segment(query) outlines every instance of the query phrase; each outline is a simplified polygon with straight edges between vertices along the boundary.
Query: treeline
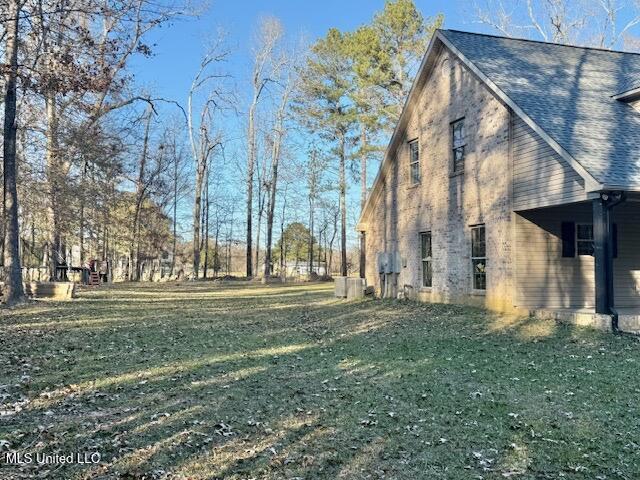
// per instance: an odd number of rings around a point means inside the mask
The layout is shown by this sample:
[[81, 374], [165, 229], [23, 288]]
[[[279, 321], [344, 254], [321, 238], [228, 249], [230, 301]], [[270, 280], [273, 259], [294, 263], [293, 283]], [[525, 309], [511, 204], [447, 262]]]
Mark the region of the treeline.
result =
[[[1, 0], [0, 47], [2, 56], [3, 168], [3, 212], [0, 236], [0, 262], [4, 267], [6, 303], [21, 301], [23, 267], [40, 268], [51, 281], [60, 279], [69, 265], [104, 259], [121, 267], [121, 276], [132, 281], [143, 277], [145, 265], [155, 259], [168, 259], [169, 276], [189, 263], [194, 277], [223, 271], [221, 257], [244, 247], [246, 277], [280, 275], [290, 255], [299, 263], [299, 237], [289, 246], [286, 233], [304, 225], [308, 232], [306, 254], [310, 272], [323, 262], [326, 270], [347, 271], [347, 184], [359, 182], [363, 201], [367, 190], [367, 163], [379, 159], [382, 144], [397, 118], [418, 63], [430, 37], [443, 18], [423, 19], [411, 0], [392, 0], [368, 24], [352, 32], [332, 31], [309, 47], [285, 32], [278, 18], [263, 18], [257, 26], [253, 44], [251, 76], [238, 91], [227, 66], [231, 53], [223, 36], [214, 39], [193, 76], [192, 86], [182, 99], [160, 99], [136, 85], [130, 66], [133, 58], [153, 55], [152, 47], [145, 42], [150, 31], [195, 12], [179, 4], [159, 4], [145, 0]], [[228, 129], [230, 116], [242, 121], [242, 135]]]
[[[161, 132], [162, 140], [151, 142], [151, 113], [157, 100], [135, 87], [129, 65], [134, 57], [151, 55], [151, 49], [145, 42], [146, 34], [186, 12], [180, 5], [165, 6], [146, 0], [3, 0], [0, 4], [1, 25], [3, 138], [3, 215], [0, 258], [5, 267], [5, 301], [12, 303], [23, 298], [21, 278], [23, 264], [43, 264], [52, 280], [65, 273], [58, 267], [68, 265], [70, 246], [78, 245], [81, 262], [89, 255], [104, 257], [121, 251], [135, 257], [159, 249], [172, 235], [165, 207], [176, 194], [166, 187], [180, 159], [170, 131]], [[135, 260], [129, 269], [129, 277], [136, 277]], [[150, 109], [140, 115], [138, 106], [146, 103]]]
[[[388, 0], [382, 11], [374, 15], [370, 23], [350, 32], [331, 29], [325, 36], [303, 50], [284, 52], [278, 48], [282, 41], [282, 30], [277, 19], [265, 19], [260, 27], [252, 80], [253, 93], [248, 111], [248, 131], [246, 177], [246, 276], [270, 276], [273, 268], [272, 239], [275, 203], [286, 205], [286, 194], [280, 193], [278, 171], [283, 150], [296, 149], [301, 159], [299, 182], [303, 186], [306, 218], [300, 219], [309, 230], [308, 269], [313, 274], [314, 264], [325, 261], [314, 255], [314, 241], [330, 255], [324, 266], [331, 271], [334, 248], [339, 254], [339, 273], [346, 276], [355, 265], [348, 258], [348, 231], [359, 211], [366, 198], [369, 182], [368, 163], [378, 164], [384, 144], [398, 119], [420, 61], [434, 31], [442, 25], [442, 15], [424, 19], [411, 0]], [[274, 83], [280, 100], [276, 108], [266, 108], [262, 113], [273, 127], [266, 133], [263, 143], [272, 147], [265, 152], [262, 160], [257, 157], [255, 119], [263, 92]], [[348, 185], [359, 182], [360, 204], [348, 211]], [[260, 229], [263, 213], [266, 224], [265, 254], [261, 263]], [[263, 178], [257, 184], [253, 178], [262, 161]], [[257, 208], [257, 233], [253, 228], [256, 204]]]
[[[106, 260], [127, 280], [147, 279], [160, 266], [160, 276], [197, 278], [223, 274], [242, 274], [248, 278], [287, 275], [291, 265], [305, 273], [346, 274], [358, 269], [357, 243], [353, 229], [386, 143], [398, 119], [422, 57], [435, 30], [442, 25], [443, 16], [423, 17], [411, 0], [390, 0], [365, 24], [349, 32], [332, 29], [310, 45], [285, 30], [277, 17], [262, 18], [254, 29], [248, 78], [233, 78], [229, 60], [236, 57], [223, 33], [213, 38], [192, 75], [191, 87], [178, 98], [162, 98], [141, 88], [133, 78], [132, 60], [153, 55], [148, 34], [178, 19], [188, 20], [202, 12], [203, 6], [141, 0], [0, 0], [0, 110], [2, 117], [2, 220], [0, 224], [0, 263], [3, 267], [4, 301], [11, 304], [23, 298], [22, 280], [25, 268], [39, 270], [38, 278], [59, 280], [69, 266], [83, 265], [91, 259]], [[580, 8], [565, 0], [518, 2], [508, 11], [501, 0], [485, 0], [477, 4], [473, 18], [506, 36], [528, 36], [550, 41], [637, 50], [638, 40], [632, 33], [640, 21], [634, 2], [583, 0]]]

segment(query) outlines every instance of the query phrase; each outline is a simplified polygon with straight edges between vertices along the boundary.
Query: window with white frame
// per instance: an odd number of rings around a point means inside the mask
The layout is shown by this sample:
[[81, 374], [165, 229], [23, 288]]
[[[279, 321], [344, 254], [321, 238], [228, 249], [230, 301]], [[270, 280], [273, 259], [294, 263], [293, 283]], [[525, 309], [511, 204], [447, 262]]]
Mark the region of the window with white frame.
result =
[[486, 271], [487, 261], [486, 250], [485, 225], [477, 225], [472, 227], [471, 228], [471, 254], [473, 282], [473, 289], [478, 290], [486, 290]]
[[594, 249], [593, 224], [576, 224], [576, 250], [578, 255], [591, 256], [594, 254]]
[[452, 169], [453, 173], [456, 173], [464, 171], [464, 165], [466, 141], [465, 140], [464, 118], [451, 122], [452, 160]]
[[420, 234], [421, 240], [421, 252], [422, 274], [422, 287], [432, 287], [432, 239], [431, 232], [424, 232]]
[[411, 185], [415, 185], [420, 183], [420, 159], [419, 144], [417, 139], [409, 142], [409, 153], [410, 175], [410, 179]]

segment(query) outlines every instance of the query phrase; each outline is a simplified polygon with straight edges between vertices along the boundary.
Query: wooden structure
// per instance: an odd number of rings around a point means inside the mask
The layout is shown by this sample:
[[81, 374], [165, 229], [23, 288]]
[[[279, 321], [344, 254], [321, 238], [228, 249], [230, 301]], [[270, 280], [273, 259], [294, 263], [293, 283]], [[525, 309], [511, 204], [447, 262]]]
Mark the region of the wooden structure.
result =
[[64, 300], [69, 300], [75, 297], [75, 282], [29, 282], [25, 284], [25, 293], [30, 297], [37, 299]]

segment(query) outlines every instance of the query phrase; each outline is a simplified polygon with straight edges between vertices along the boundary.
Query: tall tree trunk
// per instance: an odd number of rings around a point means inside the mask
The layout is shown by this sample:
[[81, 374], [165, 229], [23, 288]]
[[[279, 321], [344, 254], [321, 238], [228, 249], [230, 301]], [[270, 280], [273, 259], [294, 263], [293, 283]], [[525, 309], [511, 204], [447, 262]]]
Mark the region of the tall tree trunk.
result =
[[148, 108], [143, 141], [143, 147], [140, 162], [138, 176], [136, 184], [136, 200], [134, 216], [132, 227], [132, 233], [129, 257], [130, 257], [129, 280], [139, 281], [140, 277], [140, 241], [139, 237], [140, 225], [140, 215], [146, 193], [145, 182], [145, 173], [148, 154], [149, 136], [152, 113], [151, 108]]
[[[105, 208], [103, 211], [103, 230], [104, 232], [103, 237], [103, 241], [101, 254], [102, 258], [109, 259], [110, 261], [109, 242], [109, 224], [110, 218], [109, 213], [109, 209]], [[109, 196], [106, 198], [113, 198], [114, 190], [112, 185], [110, 182], [109, 187]]]
[[246, 277], [250, 279], [253, 275], [252, 252], [252, 241], [253, 237], [252, 226], [253, 188], [256, 152], [255, 115], [259, 94], [256, 94], [249, 111], [248, 126], [248, 151], [247, 172], [246, 187], [247, 191], [246, 206], [247, 213], [246, 222]]
[[264, 270], [264, 278], [267, 279], [271, 276], [272, 270], [271, 266], [272, 260], [273, 223], [275, 203], [275, 195], [276, 191], [275, 178], [277, 178], [277, 164], [274, 169], [273, 164], [272, 166], [271, 183], [268, 194], [267, 206], [266, 237], [265, 247]]
[[[334, 250], [333, 247], [337, 233], [338, 227], [338, 221], [339, 213], [337, 210], [334, 216], [334, 227], [332, 232], [332, 236], [329, 242], [328, 249], [329, 252], [328, 267], [329, 274], [332, 274], [333, 270], [333, 254]], [[327, 248], [324, 252], [326, 253]]]
[[85, 161], [81, 174], [80, 185], [79, 199], [80, 203], [79, 218], [79, 232], [78, 236], [79, 244], [79, 256], [80, 266], [84, 265], [85, 247], [84, 236], [85, 238], [85, 192], [86, 194], [85, 182], [87, 169], [87, 165]]
[[206, 163], [204, 160], [198, 162], [196, 174], [195, 191], [195, 197], [193, 213], [193, 270], [194, 278], [197, 279], [199, 275], [200, 257], [200, 228], [201, 214], [202, 192]]
[[361, 187], [361, 196], [360, 200], [361, 206], [361, 210], [363, 209], [366, 202], [367, 196], [367, 140], [366, 129], [363, 124], [361, 127], [361, 169], [360, 173]]
[[346, 241], [346, 175], [345, 171], [346, 165], [346, 141], [344, 131], [340, 135], [340, 144], [339, 189], [340, 202], [341, 222], [341, 276], [347, 276], [347, 264]]
[[327, 233], [326, 229], [325, 229], [323, 237], [324, 245], [323, 255], [322, 259], [325, 270], [325, 274], [326, 276], [330, 276], [330, 272], [328, 268], [327, 259], [328, 242], [327, 237]]
[[201, 254], [201, 268], [202, 266], [202, 252], [204, 248], [204, 243], [206, 235], [205, 234], [206, 207], [206, 186], [207, 182], [205, 173], [205, 178], [203, 182], [203, 192], [204, 197], [203, 202], [200, 221], [200, 229], [201, 235], [200, 242], [200, 246], [199, 246]]
[[209, 249], [209, 213], [210, 209], [209, 188], [209, 169], [207, 169], [205, 191], [205, 229], [204, 227], [205, 234], [204, 249], [205, 253], [203, 271], [203, 276], [206, 280], [208, 271]]
[[[79, 230], [78, 234], [79, 246], [79, 259], [80, 265], [84, 265], [84, 259], [85, 247], [84, 243], [85, 225], [85, 208], [84, 201], [81, 197], [80, 201], [79, 222]], [[82, 191], [81, 196], [82, 198]]]
[[320, 227], [318, 230], [318, 251], [317, 256], [318, 274], [320, 274], [322, 262], [322, 235], [323, 231]]
[[252, 251], [253, 248], [252, 243], [252, 205], [251, 207], [252, 199], [252, 185], [253, 179], [247, 181], [247, 217], [246, 224], [247, 222], [246, 237], [246, 278], [252, 278], [253, 274]]
[[136, 236], [135, 261], [135, 280], [138, 281], [142, 280], [142, 278], [144, 263], [141, 259], [140, 250], [141, 239], [140, 238], [140, 216], [138, 215], [138, 223], [136, 231]]
[[232, 202], [232, 205], [230, 214], [230, 219], [227, 231], [227, 239], [226, 270], [226, 274], [229, 275], [231, 274], [232, 262], [232, 245], [234, 233], [235, 211], [235, 206]]
[[253, 269], [253, 273], [257, 275], [259, 266], [260, 248], [260, 235], [262, 216], [261, 208], [258, 215], [258, 222], [256, 232], [255, 255], [255, 260]]
[[218, 214], [216, 214], [216, 225], [214, 245], [213, 268], [215, 278], [219, 275], [220, 266], [219, 253], [219, 243], [220, 223], [218, 220]]
[[308, 247], [309, 253], [308, 260], [309, 264], [308, 265], [308, 275], [312, 275], [314, 271], [313, 268], [313, 241], [314, 219], [314, 202], [313, 197], [310, 196], [309, 201], [309, 238]]
[[[362, 215], [367, 198], [367, 138], [365, 125], [361, 125], [361, 180], [361, 197], [360, 201], [361, 205], [361, 213]], [[363, 234], [361, 231], [360, 238], [360, 246], [359, 265], [360, 277], [365, 279], [365, 247]]]
[[141, 202], [137, 200], [135, 207], [134, 218], [132, 224], [132, 236], [130, 244], [128, 260], [129, 258], [128, 279], [130, 281], [138, 280], [138, 262], [136, 259], [140, 252], [136, 250], [136, 238], [138, 237], [139, 223], [139, 219], [141, 207]]
[[19, 255], [19, 233], [16, 150], [16, 143], [17, 127], [16, 123], [17, 95], [18, 54], [19, 42], [19, 20], [21, 8], [20, 0], [9, 0], [10, 20], [6, 25], [6, 62], [7, 67], [5, 77], [3, 148], [3, 218], [5, 226], [5, 267], [7, 268], [4, 301], [10, 305], [23, 301], [24, 297], [21, 263]]
[[255, 262], [253, 272], [258, 275], [259, 268], [260, 246], [260, 242], [261, 226], [262, 218], [264, 211], [264, 201], [265, 193], [259, 191], [258, 200], [258, 220], [256, 232], [256, 243]]
[[267, 279], [271, 274], [273, 231], [273, 225], [276, 200], [279, 162], [281, 150], [281, 146], [284, 136], [284, 120], [289, 93], [289, 86], [287, 86], [283, 94], [279, 108], [276, 117], [275, 133], [272, 152], [272, 159], [271, 178], [267, 211], [267, 236], [265, 248], [264, 275]]
[[275, 158], [272, 163], [271, 181], [268, 196], [267, 204], [266, 239], [265, 248], [264, 271], [264, 278], [267, 279], [271, 276], [272, 270], [271, 266], [272, 262], [273, 223], [276, 197], [276, 188], [277, 172], [278, 166]]
[[[173, 195], [173, 227], [172, 256], [170, 276], [174, 276], [177, 242], [177, 212], [178, 192], [177, 194], [178, 186], [178, 159], [174, 156], [174, 162]], [[175, 156], [175, 143], [174, 145], [174, 154]]]
[[226, 251], [227, 257], [225, 260], [225, 271], [227, 275], [231, 275], [231, 236], [228, 236], [227, 239]]
[[31, 219], [30, 227], [31, 247], [32, 265], [38, 265], [38, 258], [36, 252], [36, 242], [35, 237], [36, 239], [35, 228], [35, 221], [33, 217]]
[[277, 21], [266, 19], [261, 22], [258, 48], [255, 53], [252, 77], [253, 94], [249, 110], [248, 121], [247, 177], [246, 182], [247, 191], [246, 206], [246, 276], [250, 278], [255, 274], [252, 263], [252, 245], [253, 183], [257, 152], [256, 143], [256, 112], [263, 91], [268, 82], [272, 80], [266, 74], [268, 68], [273, 67], [273, 52], [282, 34], [281, 24]]
[[286, 273], [285, 264], [286, 264], [284, 248], [284, 243], [285, 215], [286, 211], [287, 199], [286, 192], [287, 194], [287, 187], [285, 183], [285, 188], [284, 192], [282, 210], [282, 215], [280, 225], [280, 275], [282, 278], [286, 278]]
[[[62, 227], [61, 222], [64, 198], [63, 189], [65, 187], [63, 167], [59, 150], [59, 125], [57, 92], [54, 85], [46, 85], [44, 93], [46, 125], [45, 166], [48, 200], [47, 208], [48, 224], [49, 266], [49, 275], [51, 280], [59, 280], [57, 266], [64, 261], [64, 254], [62, 250]], [[47, 61], [53, 61], [53, 49], [50, 45], [50, 37], [51, 31], [45, 27], [46, 23], [41, 9], [39, 20], [42, 34], [41, 45], [43, 55]], [[56, 35], [56, 45], [59, 46], [62, 39], [62, 28]]]
[[49, 246], [50, 250], [49, 261], [50, 278], [55, 281], [59, 279], [57, 269], [58, 264], [62, 261], [63, 257], [61, 250], [60, 202], [61, 186], [61, 167], [59, 159], [58, 130], [58, 114], [57, 101], [55, 92], [48, 90], [45, 94], [45, 105], [47, 122], [46, 135], [46, 166], [49, 200], [47, 208], [49, 235]]

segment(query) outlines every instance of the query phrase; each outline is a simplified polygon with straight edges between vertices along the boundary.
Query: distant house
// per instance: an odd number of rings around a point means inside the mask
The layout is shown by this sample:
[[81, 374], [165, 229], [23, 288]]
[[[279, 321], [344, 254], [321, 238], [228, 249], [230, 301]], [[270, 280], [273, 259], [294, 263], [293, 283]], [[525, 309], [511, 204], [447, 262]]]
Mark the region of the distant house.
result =
[[[426, 301], [471, 303], [502, 311], [549, 311], [558, 316], [587, 314], [598, 321], [617, 320], [617, 314], [640, 313], [640, 114], [640, 55], [446, 30], [439, 30], [431, 41], [358, 224], [365, 267], [361, 273], [381, 296], [394, 297], [401, 293]], [[625, 316], [625, 321], [633, 323], [639, 317]]]
[[[284, 266], [284, 270], [287, 277], [295, 277], [300, 276], [304, 277], [310, 275], [309, 264], [305, 261], [296, 262], [288, 260]], [[327, 275], [325, 263], [323, 262], [314, 261], [312, 265], [313, 272], [319, 276], [323, 276]], [[276, 268], [280, 269], [279, 264]]]

